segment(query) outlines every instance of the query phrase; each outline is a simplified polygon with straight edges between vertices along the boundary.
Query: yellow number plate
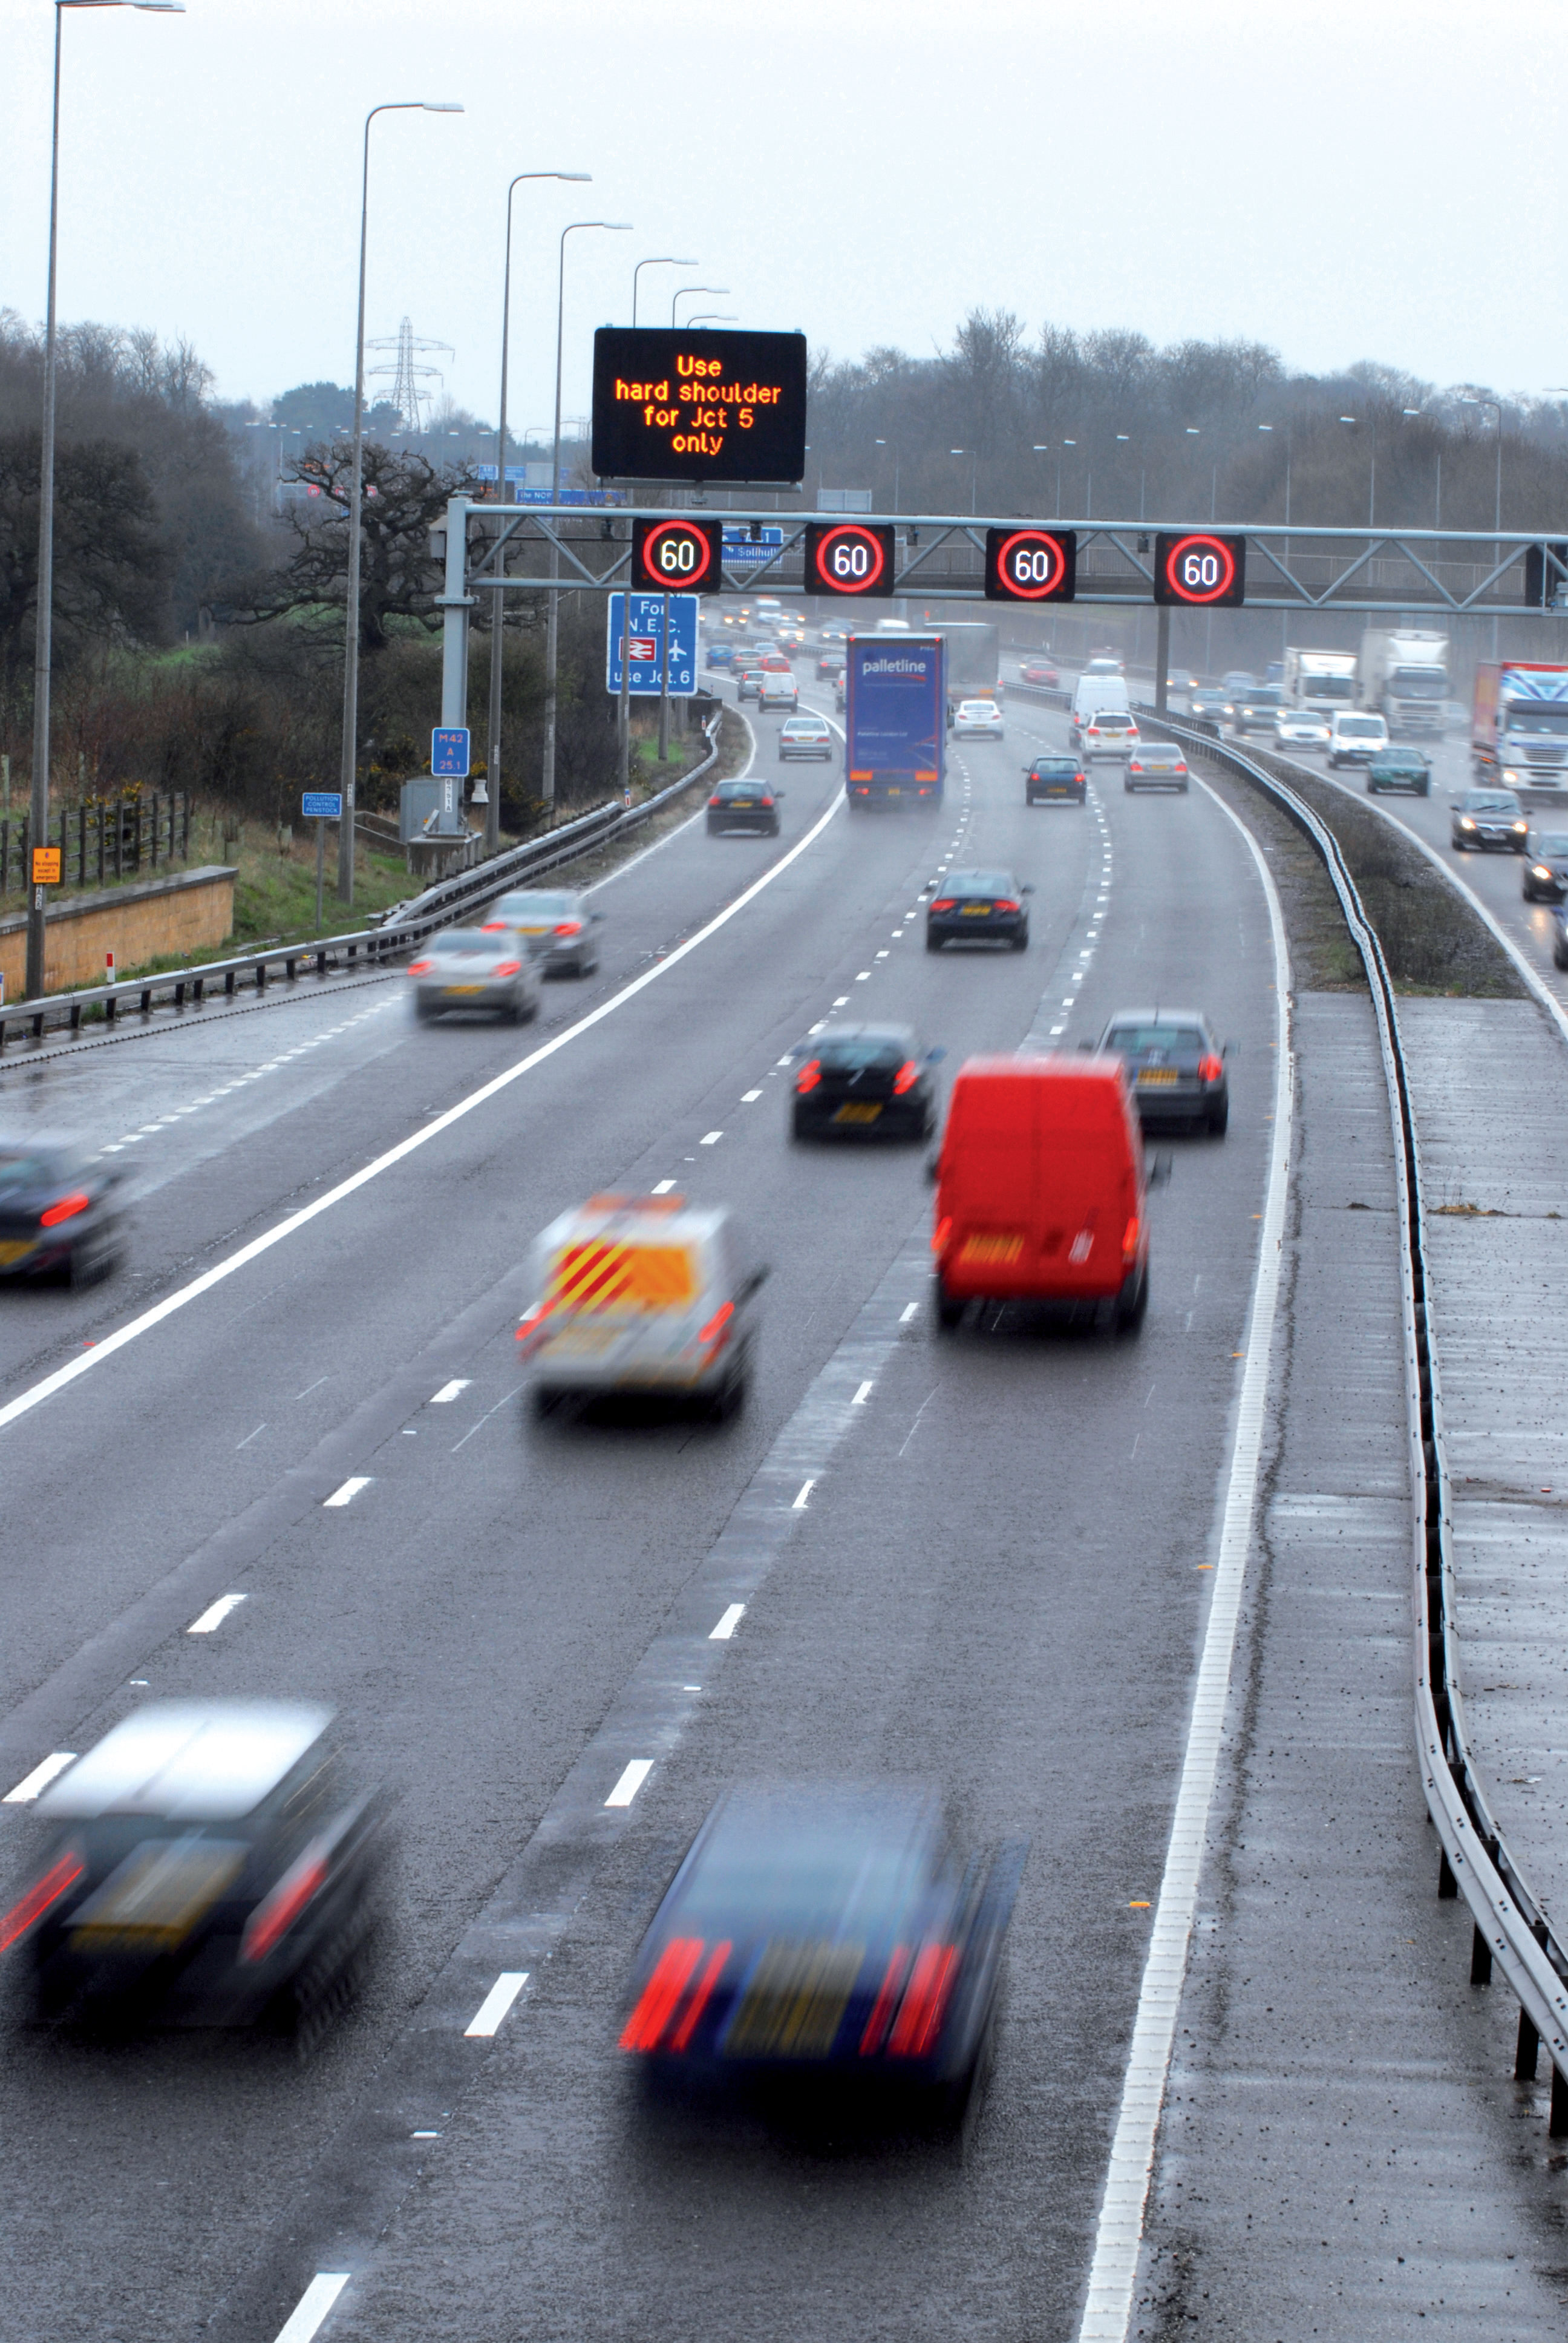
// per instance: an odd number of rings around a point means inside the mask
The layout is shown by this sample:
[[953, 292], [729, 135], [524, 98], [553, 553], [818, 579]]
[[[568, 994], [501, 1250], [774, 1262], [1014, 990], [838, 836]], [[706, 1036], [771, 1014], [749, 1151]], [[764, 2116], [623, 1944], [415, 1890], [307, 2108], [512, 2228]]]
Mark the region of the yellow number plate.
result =
[[1174, 1085], [1179, 1080], [1178, 1071], [1167, 1068], [1151, 1068], [1139, 1071], [1137, 1080], [1140, 1086], [1161, 1085]]
[[23, 1258], [34, 1249], [34, 1241], [30, 1240], [0, 1241], [0, 1267], [10, 1266]]
[[835, 1122], [848, 1124], [870, 1124], [878, 1119], [881, 1111], [880, 1103], [848, 1102], [839, 1106], [833, 1118]]
[[449, 984], [443, 989], [447, 997], [460, 996], [472, 996], [481, 992], [487, 988], [478, 984]]
[[864, 1946], [855, 1943], [774, 1941], [765, 1950], [724, 2040], [724, 2054], [732, 2057], [827, 2058], [864, 1960]]
[[963, 908], [961, 916], [989, 916], [993, 907], [989, 903], [982, 904], [967, 904]]

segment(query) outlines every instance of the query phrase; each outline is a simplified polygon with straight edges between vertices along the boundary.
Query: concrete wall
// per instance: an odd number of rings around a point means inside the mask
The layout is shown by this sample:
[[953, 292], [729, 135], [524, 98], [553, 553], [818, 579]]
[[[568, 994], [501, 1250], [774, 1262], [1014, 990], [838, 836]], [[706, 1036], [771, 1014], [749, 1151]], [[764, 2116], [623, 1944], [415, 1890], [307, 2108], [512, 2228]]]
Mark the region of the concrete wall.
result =
[[[208, 866], [72, 899], [51, 896], [46, 933], [45, 989], [49, 992], [106, 981], [106, 953], [114, 951], [119, 975], [159, 958], [179, 958], [225, 941], [232, 933], [236, 869]], [[0, 969], [8, 1004], [23, 998], [25, 974], [25, 914], [0, 918]]]

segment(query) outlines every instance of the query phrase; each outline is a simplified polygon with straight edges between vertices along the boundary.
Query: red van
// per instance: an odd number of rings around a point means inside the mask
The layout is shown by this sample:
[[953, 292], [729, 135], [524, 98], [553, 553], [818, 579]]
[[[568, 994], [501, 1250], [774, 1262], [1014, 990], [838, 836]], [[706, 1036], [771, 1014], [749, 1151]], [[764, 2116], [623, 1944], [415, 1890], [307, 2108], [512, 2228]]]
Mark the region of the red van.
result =
[[933, 1235], [937, 1326], [951, 1331], [970, 1301], [1052, 1302], [1092, 1309], [1097, 1326], [1133, 1332], [1141, 1322], [1148, 1297], [1147, 1173], [1138, 1112], [1121, 1061], [1055, 1054], [1045, 1056], [986, 1056], [967, 1061], [954, 1080], [936, 1175], [938, 1189]]

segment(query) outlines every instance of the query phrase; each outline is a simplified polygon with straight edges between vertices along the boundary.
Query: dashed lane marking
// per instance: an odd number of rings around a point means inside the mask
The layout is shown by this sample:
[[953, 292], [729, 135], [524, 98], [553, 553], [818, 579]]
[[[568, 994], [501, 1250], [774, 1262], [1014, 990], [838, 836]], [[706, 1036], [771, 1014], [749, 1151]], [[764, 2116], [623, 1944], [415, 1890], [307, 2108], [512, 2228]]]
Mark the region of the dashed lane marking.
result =
[[347, 2272], [317, 2272], [276, 2338], [276, 2343], [312, 2343], [327, 2317], [348, 2282], [350, 2274]]
[[486, 1996], [474, 2017], [464, 2030], [467, 2037], [486, 2038], [494, 2036], [528, 1980], [528, 1971], [502, 1972]]
[[654, 1761], [650, 1759], [635, 1759], [628, 1762], [604, 1803], [608, 1808], [623, 1808], [629, 1807], [652, 1770]]
[[360, 1475], [348, 1478], [334, 1492], [323, 1501], [325, 1508], [342, 1507], [347, 1505], [361, 1490], [370, 1484], [371, 1476]]
[[747, 1607], [744, 1603], [735, 1603], [729, 1605], [715, 1626], [710, 1632], [709, 1640], [729, 1640], [732, 1638], [736, 1628]]
[[5, 1795], [0, 1803], [23, 1804], [34, 1802], [58, 1775], [75, 1761], [75, 1752], [54, 1752], [45, 1757]]
[[465, 1390], [470, 1387], [470, 1379], [453, 1379], [446, 1383], [432, 1396], [431, 1404], [448, 1404], [454, 1403]]
[[218, 1598], [190, 1624], [186, 1633], [191, 1634], [207, 1634], [213, 1633], [234, 1610], [247, 1598], [241, 1593], [232, 1593]]

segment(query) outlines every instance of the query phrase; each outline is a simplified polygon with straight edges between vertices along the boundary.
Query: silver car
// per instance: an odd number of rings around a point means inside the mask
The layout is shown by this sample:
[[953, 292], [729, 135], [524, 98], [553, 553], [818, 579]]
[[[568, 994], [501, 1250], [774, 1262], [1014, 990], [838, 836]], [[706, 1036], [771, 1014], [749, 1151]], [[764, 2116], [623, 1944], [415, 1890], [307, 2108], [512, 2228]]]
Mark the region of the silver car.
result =
[[409, 965], [408, 974], [414, 991], [416, 1016], [426, 1022], [452, 1011], [487, 1011], [517, 1024], [535, 1018], [540, 1001], [540, 976], [524, 938], [511, 928], [453, 929], [433, 938]]
[[586, 896], [570, 890], [510, 891], [497, 901], [484, 923], [487, 933], [493, 928], [510, 929], [522, 935], [531, 957], [545, 973], [569, 973], [579, 978], [592, 974], [598, 965], [598, 948], [593, 931], [604, 916], [591, 910]]

